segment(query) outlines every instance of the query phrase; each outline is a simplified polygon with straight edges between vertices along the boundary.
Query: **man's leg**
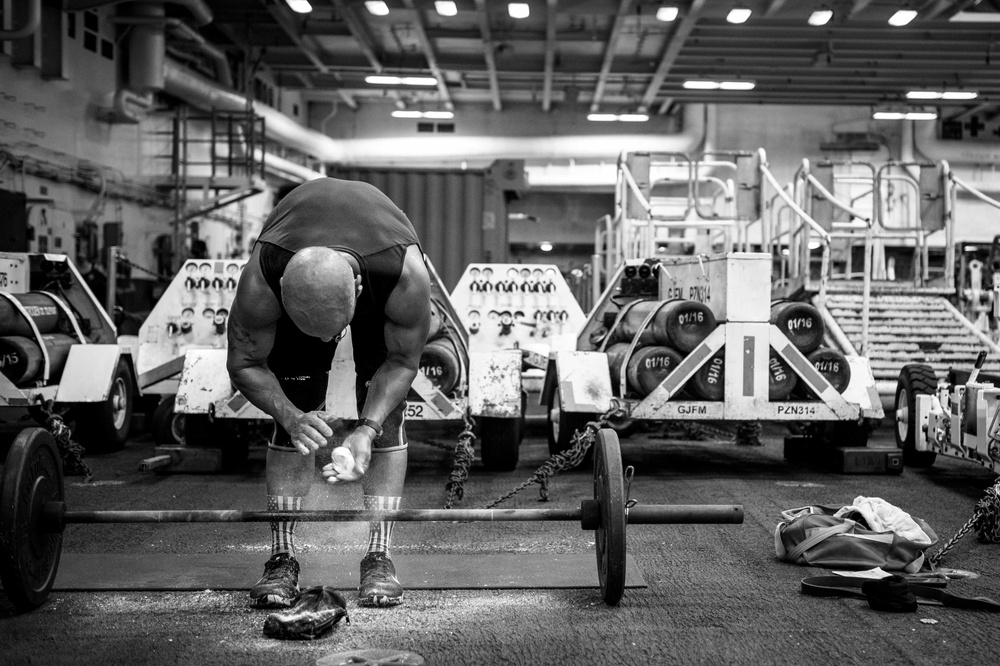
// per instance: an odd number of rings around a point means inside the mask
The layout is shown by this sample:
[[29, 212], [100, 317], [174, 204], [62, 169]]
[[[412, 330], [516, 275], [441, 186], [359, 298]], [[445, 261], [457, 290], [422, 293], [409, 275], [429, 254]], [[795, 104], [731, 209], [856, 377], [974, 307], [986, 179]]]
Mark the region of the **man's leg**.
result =
[[[394, 510], [399, 508], [405, 479], [407, 460], [407, 443], [403, 419], [404, 402], [391, 412], [383, 425], [383, 435], [374, 444], [369, 468], [362, 480], [365, 508], [376, 510]], [[366, 605], [381, 606], [395, 605], [402, 602], [402, 588], [396, 577], [390, 554], [393, 521], [370, 521], [369, 526], [369, 541], [366, 554], [361, 564], [361, 584], [359, 588], [359, 602]]]
[[[288, 434], [276, 424], [267, 452], [266, 467], [267, 510], [301, 510], [303, 498], [309, 493], [315, 464], [315, 454], [303, 455], [292, 444]], [[264, 574], [250, 592], [251, 601], [258, 606], [291, 606], [298, 594], [299, 565], [295, 557], [294, 533], [296, 520], [271, 521], [271, 557], [265, 564]], [[284, 391], [291, 401], [302, 409], [313, 409], [322, 404], [325, 397], [326, 375], [316, 378], [280, 379]]]

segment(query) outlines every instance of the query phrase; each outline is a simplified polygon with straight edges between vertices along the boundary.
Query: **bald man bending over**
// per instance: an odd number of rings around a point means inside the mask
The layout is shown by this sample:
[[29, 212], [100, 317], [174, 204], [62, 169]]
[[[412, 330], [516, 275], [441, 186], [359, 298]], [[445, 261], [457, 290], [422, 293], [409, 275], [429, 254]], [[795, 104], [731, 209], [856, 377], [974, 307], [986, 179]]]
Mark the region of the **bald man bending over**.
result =
[[[274, 433], [268, 448], [266, 478], [269, 510], [299, 510], [312, 482], [315, 451], [331, 442], [333, 418], [323, 411], [332, 358], [346, 327], [350, 324], [357, 375], [357, 404], [360, 418], [340, 444], [353, 454], [354, 465], [327, 464], [321, 474], [330, 483], [362, 481], [365, 509], [398, 509], [406, 472], [407, 442], [403, 424], [404, 399], [417, 372], [430, 321], [430, 282], [416, 234], [407, 217], [381, 192], [367, 183], [324, 178], [300, 185], [283, 198], [269, 215], [242, 275], [231, 310], [228, 337], [228, 370], [233, 383], [253, 404], [275, 419]], [[250, 591], [252, 603], [263, 606], [292, 606], [298, 593], [299, 566], [295, 558], [294, 521], [271, 523], [272, 546], [263, 577]], [[402, 602], [402, 590], [389, 555], [392, 522], [371, 522], [367, 555], [362, 559], [359, 600], [363, 605], [388, 606]]]

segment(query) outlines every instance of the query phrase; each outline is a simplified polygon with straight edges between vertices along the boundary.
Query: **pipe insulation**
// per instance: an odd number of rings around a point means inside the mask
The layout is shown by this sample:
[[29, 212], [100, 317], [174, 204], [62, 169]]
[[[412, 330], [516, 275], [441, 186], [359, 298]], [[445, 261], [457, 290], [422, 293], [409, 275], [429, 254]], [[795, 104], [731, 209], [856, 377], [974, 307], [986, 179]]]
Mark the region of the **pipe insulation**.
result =
[[22, 26], [9, 30], [0, 30], [0, 41], [6, 41], [23, 39], [32, 36], [37, 30], [41, 22], [41, 0], [28, 0], [26, 7], [27, 15]]
[[[162, 90], [164, 86], [165, 32], [163, 23], [154, 22], [134, 25], [128, 44], [129, 57], [128, 66], [129, 89], [142, 94]], [[157, 19], [161, 20], [165, 18], [165, 7], [161, 4], [140, 3], [134, 7], [136, 17], [146, 19]]]
[[[157, 0], [157, 3], [141, 2], [145, 5], [152, 4], [170, 4], [182, 6], [189, 12], [198, 26], [208, 25], [214, 18], [213, 13], [204, 0]], [[79, 11], [129, 2], [136, 2], [136, 0], [63, 0], [62, 7], [64, 11]]]

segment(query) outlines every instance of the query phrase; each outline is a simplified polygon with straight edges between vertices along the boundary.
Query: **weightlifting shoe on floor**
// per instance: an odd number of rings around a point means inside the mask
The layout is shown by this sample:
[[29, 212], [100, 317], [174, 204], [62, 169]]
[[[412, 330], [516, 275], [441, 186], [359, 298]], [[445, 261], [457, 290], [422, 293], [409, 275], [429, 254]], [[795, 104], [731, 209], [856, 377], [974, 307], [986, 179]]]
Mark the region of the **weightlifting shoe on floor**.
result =
[[310, 640], [323, 637], [329, 631], [343, 618], [350, 622], [344, 598], [331, 587], [325, 586], [314, 586], [300, 593], [293, 608], [268, 615], [264, 623], [263, 632], [265, 636], [280, 639], [301, 639]]
[[396, 577], [394, 565], [386, 552], [373, 552], [366, 555], [360, 563], [361, 581], [359, 588], [359, 601], [360, 605], [381, 607], [392, 606], [402, 603], [403, 589]]
[[272, 556], [265, 564], [264, 576], [250, 589], [250, 597], [253, 604], [260, 607], [289, 607], [294, 604], [299, 592], [298, 588], [299, 564], [295, 558], [286, 553], [279, 553]]

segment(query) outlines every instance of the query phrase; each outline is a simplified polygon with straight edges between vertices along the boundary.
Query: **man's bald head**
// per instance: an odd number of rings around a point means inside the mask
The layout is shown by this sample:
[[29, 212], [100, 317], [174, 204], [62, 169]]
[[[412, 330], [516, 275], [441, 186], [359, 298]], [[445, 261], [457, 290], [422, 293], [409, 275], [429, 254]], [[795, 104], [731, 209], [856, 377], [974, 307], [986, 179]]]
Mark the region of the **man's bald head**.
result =
[[323, 339], [333, 339], [345, 329], [353, 317], [356, 305], [357, 285], [353, 269], [344, 256], [332, 249], [323, 247], [311, 247], [296, 252], [287, 265], [281, 280], [282, 303], [292, 320], [303, 333]]

